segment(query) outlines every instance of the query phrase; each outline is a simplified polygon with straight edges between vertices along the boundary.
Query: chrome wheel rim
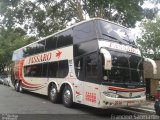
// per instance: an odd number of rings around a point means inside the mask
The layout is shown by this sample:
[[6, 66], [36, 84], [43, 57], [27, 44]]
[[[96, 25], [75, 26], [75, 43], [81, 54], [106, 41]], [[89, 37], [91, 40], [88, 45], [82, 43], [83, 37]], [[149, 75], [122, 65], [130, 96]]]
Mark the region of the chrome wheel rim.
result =
[[19, 83], [17, 81], [16, 86], [16, 90], [18, 90]]
[[55, 98], [56, 94], [57, 93], [56, 88], [52, 88], [50, 92], [51, 101], [52, 100]]
[[20, 84], [19, 91], [22, 92], [22, 86]]
[[69, 102], [71, 98], [71, 94], [69, 90], [66, 90], [64, 93], [63, 98], [64, 96], [64, 101], [65, 103], [69, 103]]

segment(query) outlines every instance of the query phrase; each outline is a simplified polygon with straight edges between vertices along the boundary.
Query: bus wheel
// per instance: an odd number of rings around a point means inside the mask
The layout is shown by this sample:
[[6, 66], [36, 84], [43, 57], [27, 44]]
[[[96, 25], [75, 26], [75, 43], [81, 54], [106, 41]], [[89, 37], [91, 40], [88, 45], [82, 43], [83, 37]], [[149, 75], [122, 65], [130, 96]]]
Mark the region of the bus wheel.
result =
[[24, 91], [22, 87], [22, 82], [20, 82], [19, 85], [19, 92], [23, 93]]
[[50, 88], [49, 89], [49, 100], [54, 103], [57, 103], [58, 99], [58, 92], [57, 88], [55, 84], [52, 84]]
[[67, 85], [67, 87], [66, 85], [63, 91], [62, 98], [62, 99], [64, 106], [68, 107], [72, 107], [73, 103], [73, 97], [71, 88]]
[[15, 89], [18, 93], [19, 91], [19, 83], [20, 82], [16, 81], [15, 85]]

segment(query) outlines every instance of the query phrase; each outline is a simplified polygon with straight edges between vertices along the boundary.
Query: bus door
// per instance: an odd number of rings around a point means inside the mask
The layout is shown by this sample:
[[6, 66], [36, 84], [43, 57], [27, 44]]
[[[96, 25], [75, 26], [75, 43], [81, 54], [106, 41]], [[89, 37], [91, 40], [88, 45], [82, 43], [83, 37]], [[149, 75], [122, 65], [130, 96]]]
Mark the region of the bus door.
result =
[[84, 94], [82, 93], [84, 93], [83, 89], [84, 83], [85, 73], [84, 69], [85, 71], [84, 64], [84, 57], [79, 57], [81, 58], [76, 58], [74, 62], [75, 64], [75, 71], [77, 79], [76, 80], [74, 83], [74, 87], [75, 95], [74, 93], [75, 97], [75, 102], [84, 104]]
[[85, 77], [83, 87], [84, 95], [83, 93], [84, 97], [84, 103], [88, 105], [94, 106], [96, 107], [98, 105], [100, 97], [100, 73], [101, 69], [100, 68], [100, 64], [98, 52], [97, 52], [90, 54], [86, 56], [84, 60], [85, 60], [85, 66], [84, 64], [85, 70]]

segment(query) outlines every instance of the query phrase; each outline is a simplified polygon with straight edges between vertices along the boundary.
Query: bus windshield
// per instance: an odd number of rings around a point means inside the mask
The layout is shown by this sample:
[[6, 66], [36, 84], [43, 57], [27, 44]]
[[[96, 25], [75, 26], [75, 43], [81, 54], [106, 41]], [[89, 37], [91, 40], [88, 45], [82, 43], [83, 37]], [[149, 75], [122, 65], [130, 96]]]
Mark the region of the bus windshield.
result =
[[105, 41], [106, 40], [114, 40], [112, 41], [121, 43], [125, 44], [128, 44], [132, 46], [137, 47], [135, 40], [135, 38], [131, 31], [128, 29], [124, 27], [111, 23], [104, 21], [100, 21], [101, 33], [101, 34]]
[[144, 83], [143, 72], [143, 58], [134, 54], [128, 54], [121, 52], [120, 52], [109, 50], [110, 53], [112, 57], [112, 66], [111, 70], [104, 70], [103, 75], [105, 79], [107, 76], [107, 80], [103, 80], [106, 82], [111, 83]]

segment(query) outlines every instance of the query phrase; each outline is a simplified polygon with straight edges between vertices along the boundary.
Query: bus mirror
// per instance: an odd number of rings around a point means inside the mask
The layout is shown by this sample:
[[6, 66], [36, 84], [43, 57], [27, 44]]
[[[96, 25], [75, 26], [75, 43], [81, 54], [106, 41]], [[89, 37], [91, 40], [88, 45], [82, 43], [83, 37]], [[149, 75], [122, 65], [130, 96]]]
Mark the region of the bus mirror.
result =
[[144, 58], [144, 61], [147, 62], [151, 63], [151, 64], [153, 68], [153, 74], [157, 74], [157, 66], [154, 60], [153, 60], [149, 58]]
[[112, 64], [111, 53], [110, 55], [109, 51], [104, 48], [101, 48], [100, 50], [100, 54], [101, 52], [104, 56], [104, 69], [107, 70], [111, 70]]

